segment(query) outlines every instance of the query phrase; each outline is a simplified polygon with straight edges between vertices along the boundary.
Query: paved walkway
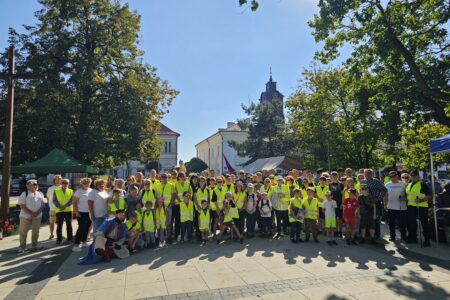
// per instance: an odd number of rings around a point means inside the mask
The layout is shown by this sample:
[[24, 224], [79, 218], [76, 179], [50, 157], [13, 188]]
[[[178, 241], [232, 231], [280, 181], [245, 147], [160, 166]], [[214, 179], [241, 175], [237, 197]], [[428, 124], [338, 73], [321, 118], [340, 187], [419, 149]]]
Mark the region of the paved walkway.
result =
[[[271, 240], [256, 238], [244, 241], [243, 245], [228, 241], [221, 245], [211, 242], [204, 246], [194, 243], [172, 245], [165, 249], [145, 250], [123, 260], [114, 260], [108, 264], [103, 263], [92, 266], [79, 266], [75, 264], [84, 253], [72, 253], [69, 246], [54, 247], [54, 241], [44, 241], [45, 251], [18, 255], [13, 252], [18, 244], [18, 236], [0, 240], [0, 299], [140, 299], [144, 298], [165, 299], [332, 299], [450, 299], [450, 271], [446, 269], [450, 262], [448, 245], [423, 249], [419, 257], [411, 255], [411, 249], [398, 250], [392, 244], [374, 247], [370, 245], [348, 246], [342, 242], [337, 246], [329, 247], [321, 237], [321, 243], [292, 244], [287, 237], [282, 240]], [[48, 238], [48, 228], [41, 228], [41, 238]], [[427, 254], [439, 253], [432, 260]]]

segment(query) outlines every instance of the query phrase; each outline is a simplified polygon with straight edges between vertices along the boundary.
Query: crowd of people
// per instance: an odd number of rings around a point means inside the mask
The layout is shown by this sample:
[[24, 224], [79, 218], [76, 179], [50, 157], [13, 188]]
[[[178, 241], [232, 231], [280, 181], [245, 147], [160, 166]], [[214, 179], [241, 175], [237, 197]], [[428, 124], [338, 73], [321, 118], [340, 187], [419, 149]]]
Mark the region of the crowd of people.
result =
[[[63, 227], [66, 226], [66, 243], [73, 243], [72, 250], [78, 252], [88, 247], [88, 255], [80, 262], [86, 264], [109, 260], [114, 257], [122, 258], [143, 248], [165, 247], [169, 244], [182, 243], [188, 241], [206, 243], [213, 240], [220, 245], [225, 239], [242, 243], [244, 239], [251, 239], [257, 235], [263, 238], [283, 238], [286, 234], [293, 243], [318, 242], [322, 233], [328, 245], [338, 245], [338, 241], [353, 245], [369, 242], [375, 244], [380, 236], [381, 217], [388, 221], [390, 230], [390, 241], [395, 241], [398, 227], [401, 241], [408, 243], [418, 243], [417, 219], [419, 218], [424, 237], [423, 246], [430, 246], [430, 223], [428, 217], [428, 204], [431, 199], [431, 190], [421, 180], [418, 172], [402, 173], [393, 170], [382, 180], [375, 178], [372, 169], [362, 169], [355, 172], [350, 168], [333, 170], [329, 173], [321, 169], [314, 174], [310, 168], [291, 170], [284, 178], [273, 171], [262, 171], [251, 175], [241, 171], [237, 174], [215, 176], [214, 171], [205, 171], [200, 174], [187, 174], [175, 171], [158, 175], [153, 169], [147, 178], [140, 172], [125, 179], [115, 179], [111, 187], [102, 179], [83, 178], [75, 191], [70, 188], [68, 180], [56, 174], [53, 187], [49, 188], [46, 197], [38, 190], [37, 182], [31, 179], [27, 183], [27, 191], [20, 196], [20, 252], [25, 251], [27, 234], [31, 226], [32, 232], [32, 250], [39, 249], [38, 240], [42, 211], [47, 201], [50, 208], [50, 239], [53, 239], [56, 223], [56, 244], [63, 243]], [[73, 235], [72, 218], [76, 218], [79, 226]], [[93, 236], [93, 243], [87, 244], [91, 231]]]

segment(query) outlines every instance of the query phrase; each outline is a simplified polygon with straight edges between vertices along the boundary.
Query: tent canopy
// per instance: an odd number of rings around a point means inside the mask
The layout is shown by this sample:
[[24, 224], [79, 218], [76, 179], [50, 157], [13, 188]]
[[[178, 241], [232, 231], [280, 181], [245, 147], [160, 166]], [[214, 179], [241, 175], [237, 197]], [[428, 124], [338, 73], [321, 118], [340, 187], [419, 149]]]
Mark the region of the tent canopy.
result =
[[297, 169], [301, 167], [301, 163], [296, 160], [289, 158], [285, 156], [278, 156], [276, 157], [262, 158], [255, 161], [243, 167], [244, 170], [249, 173], [254, 173], [258, 171], [266, 170], [270, 170], [280, 168], [286, 170], [297, 168]]
[[445, 153], [450, 152], [450, 134], [449, 134], [442, 137], [430, 141], [430, 152], [433, 153]]
[[69, 155], [65, 151], [55, 148], [43, 157], [37, 160], [24, 165], [16, 166], [12, 166], [12, 173], [28, 174], [37, 173], [84, 173], [97, 174], [99, 171], [99, 169], [82, 163]]

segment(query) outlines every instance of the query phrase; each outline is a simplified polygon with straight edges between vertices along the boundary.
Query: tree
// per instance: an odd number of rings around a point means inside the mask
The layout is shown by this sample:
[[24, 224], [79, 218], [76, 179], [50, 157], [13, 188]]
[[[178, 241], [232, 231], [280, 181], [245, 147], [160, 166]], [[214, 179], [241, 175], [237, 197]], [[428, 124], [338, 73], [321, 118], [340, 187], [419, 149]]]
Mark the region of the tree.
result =
[[191, 173], [199, 173], [207, 169], [208, 167], [208, 166], [204, 161], [199, 158], [193, 157], [195, 158], [193, 158], [185, 164], [186, 170], [188, 174]]
[[411, 90], [419, 95], [410, 100], [416, 102], [422, 113], [428, 113], [439, 123], [450, 126], [450, 115], [448, 109], [450, 105], [449, 67], [450, 47], [448, 36], [448, 21], [450, 17], [450, 2], [441, 0], [416, 1], [404, 0], [393, 1], [369, 0], [345, 0], [339, 1], [325, 0], [319, 2], [320, 11], [309, 24], [314, 29], [313, 34], [317, 42], [325, 42], [322, 50], [315, 57], [326, 63], [336, 58], [339, 54], [339, 48], [348, 43], [354, 46], [353, 52], [347, 61], [347, 65], [360, 69], [369, 69], [376, 74], [379, 69], [388, 70], [402, 80], [393, 83], [396, 88], [406, 91]]
[[[160, 79], [156, 74], [156, 69], [143, 62], [143, 53], [138, 46], [138, 35], [140, 28], [140, 17], [135, 12], [131, 12], [128, 5], [117, 1], [93, 0], [89, 1], [51, 0], [39, 0], [43, 8], [36, 13], [38, 20], [37, 26], [25, 26], [27, 34], [20, 35], [11, 29], [9, 41], [17, 45], [19, 49], [18, 69], [23, 69], [25, 65], [34, 71], [47, 74], [47, 81], [30, 83], [36, 88], [25, 93], [17, 103], [16, 111], [17, 115], [13, 151], [18, 154], [14, 157], [15, 164], [31, 160], [47, 152], [54, 147], [63, 148], [80, 160], [103, 168], [122, 163], [130, 159], [137, 159], [146, 162], [158, 159], [161, 144], [156, 135], [160, 120], [177, 94], [166, 81]], [[1, 65], [5, 66], [5, 52], [0, 59]]]
[[272, 101], [257, 104], [252, 103], [248, 106], [242, 105], [243, 110], [250, 118], [238, 120], [238, 125], [243, 129], [249, 129], [249, 135], [246, 141], [240, 144], [233, 142], [229, 142], [230, 146], [236, 149], [239, 155], [250, 157], [249, 163], [259, 158], [271, 157], [274, 156], [285, 155], [287, 147], [286, 128], [283, 113], [283, 102], [279, 99], [274, 98]]

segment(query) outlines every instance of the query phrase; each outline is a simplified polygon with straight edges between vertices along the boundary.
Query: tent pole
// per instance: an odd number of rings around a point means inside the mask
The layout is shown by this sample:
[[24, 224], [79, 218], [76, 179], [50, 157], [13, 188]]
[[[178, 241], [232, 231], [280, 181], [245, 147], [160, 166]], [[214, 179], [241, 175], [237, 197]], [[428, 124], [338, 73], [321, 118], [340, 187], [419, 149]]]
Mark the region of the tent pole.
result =
[[438, 229], [437, 219], [436, 214], [436, 198], [435, 191], [434, 168], [433, 159], [433, 155], [430, 151], [431, 170], [431, 176], [432, 190], [433, 208], [434, 222], [435, 228], [436, 240], [437, 244], [439, 244]]

